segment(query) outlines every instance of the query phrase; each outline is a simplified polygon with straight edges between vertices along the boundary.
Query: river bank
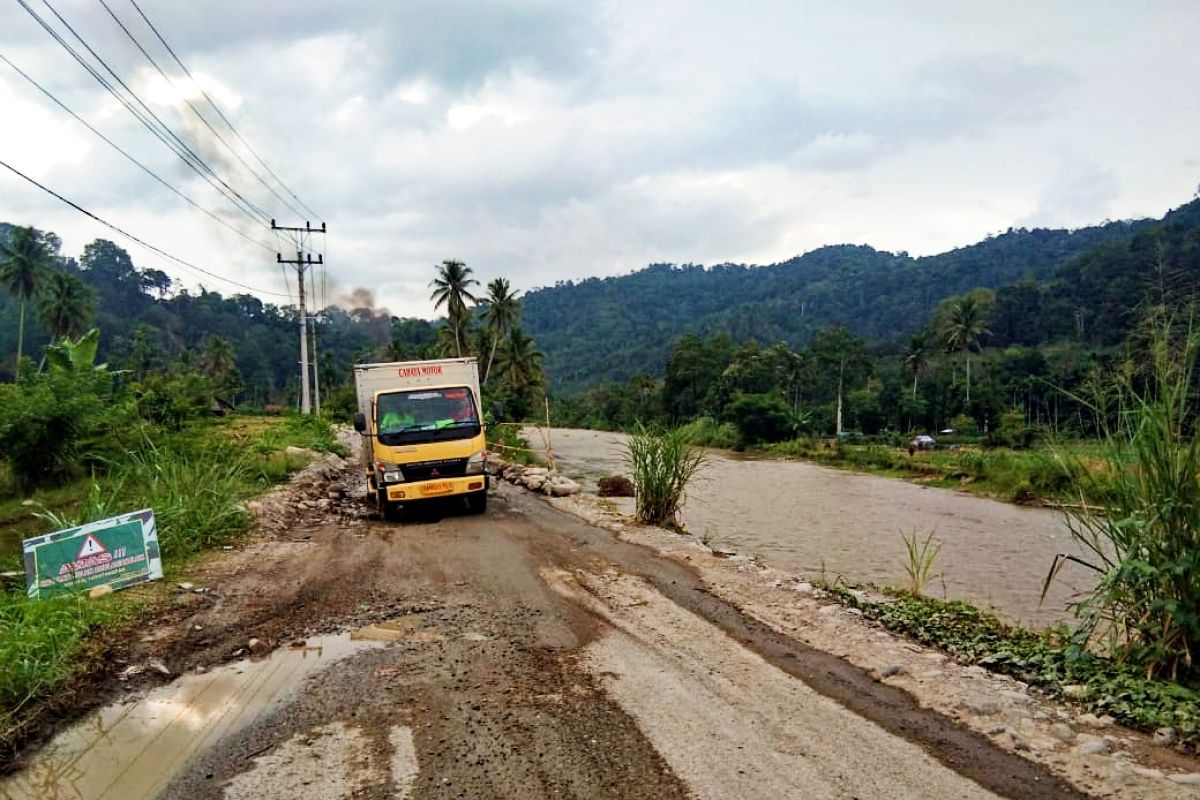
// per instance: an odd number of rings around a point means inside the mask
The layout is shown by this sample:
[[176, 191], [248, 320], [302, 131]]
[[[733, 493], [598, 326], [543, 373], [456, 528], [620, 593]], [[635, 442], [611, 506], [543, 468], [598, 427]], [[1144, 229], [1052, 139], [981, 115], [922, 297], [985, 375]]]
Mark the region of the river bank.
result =
[[[899, 585], [905, 580], [905, 534], [932, 535], [942, 545], [928, 592], [937, 597], [967, 600], [1014, 623], [1042, 629], [1070, 620], [1067, 605], [1090, 577], [1084, 570], [1067, 569], [1042, 603], [1041, 584], [1057, 553], [1080, 554], [1061, 513], [1045, 509], [1023, 507], [957, 491], [798, 461], [763, 459], [727, 451], [713, 451], [688, 492], [681, 519], [688, 531], [705, 541], [760, 557], [765, 563], [810, 578], [882, 586]], [[571, 429], [553, 429], [551, 439], [558, 467], [593, 490], [599, 477], [626, 473], [623, 434]]]

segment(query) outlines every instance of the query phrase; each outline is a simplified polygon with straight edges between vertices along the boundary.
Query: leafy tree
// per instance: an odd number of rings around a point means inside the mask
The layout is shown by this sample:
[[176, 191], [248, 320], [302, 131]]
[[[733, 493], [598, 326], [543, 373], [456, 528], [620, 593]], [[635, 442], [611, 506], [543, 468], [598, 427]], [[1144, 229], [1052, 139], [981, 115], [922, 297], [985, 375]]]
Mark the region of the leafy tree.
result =
[[4, 284], [9, 294], [20, 303], [20, 311], [16, 358], [16, 370], [19, 376], [21, 360], [23, 353], [26, 307], [40, 287], [44, 275], [49, 268], [52, 256], [43, 237], [32, 227], [22, 226], [12, 230], [6, 242], [0, 243], [0, 283]]
[[53, 337], [57, 339], [78, 337], [93, 317], [95, 293], [74, 274], [63, 271], [55, 270], [46, 273], [44, 284], [39, 291], [37, 299], [37, 312], [43, 324]]
[[828, 379], [833, 377], [836, 382], [836, 398], [835, 431], [839, 437], [843, 429], [843, 408], [846, 382], [864, 379], [871, 372], [872, 360], [864, 342], [843, 326], [835, 326], [825, 330], [814, 340], [809, 349], [813, 355], [819, 368], [824, 372]]
[[510, 327], [519, 321], [521, 310], [521, 302], [512, 291], [508, 280], [504, 278], [496, 278], [487, 285], [488, 294], [485, 302], [487, 306], [482, 316], [491, 338], [491, 347], [483, 379], [485, 384], [490, 375], [497, 348]]
[[430, 284], [433, 289], [431, 296], [436, 309], [446, 306], [448, 320], [453, 332], [456, 355], [461, 357], [463, 348], [462, 330], [468, 321], [469, 313], [467, 302], [478, 302], [469, 289], [473, 286], [478, 285], [478, 281], [471, 277], [472, 269], [459, 260], [445, 260], [437, 268], [437, 275]]

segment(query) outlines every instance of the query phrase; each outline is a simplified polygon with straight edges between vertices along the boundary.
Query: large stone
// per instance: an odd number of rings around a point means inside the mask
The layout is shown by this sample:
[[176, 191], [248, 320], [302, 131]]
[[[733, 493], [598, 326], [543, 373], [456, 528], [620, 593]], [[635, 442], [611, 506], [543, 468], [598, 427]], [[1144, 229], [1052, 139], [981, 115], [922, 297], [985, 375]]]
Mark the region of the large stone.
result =
[[574, 481], [568, 478], [560, 477], [552, 481], [548, 486], [548, 493], [553, 496], [557, 497], [561, 497], [573, 495], [579, 492], [579, 485]]
[[1180, 774], [1173, 774], [1168, 776], [1168, 780], [1178, 784], [1200, 786], [1200, 773], [1182, 773]]
[[1075, 747], [1073, 752], [1079, 755], [1090, 756], [1108, 754], [1110, 749], [1107, 741], [1103, 739], [1094, 739], [1082, 742]]

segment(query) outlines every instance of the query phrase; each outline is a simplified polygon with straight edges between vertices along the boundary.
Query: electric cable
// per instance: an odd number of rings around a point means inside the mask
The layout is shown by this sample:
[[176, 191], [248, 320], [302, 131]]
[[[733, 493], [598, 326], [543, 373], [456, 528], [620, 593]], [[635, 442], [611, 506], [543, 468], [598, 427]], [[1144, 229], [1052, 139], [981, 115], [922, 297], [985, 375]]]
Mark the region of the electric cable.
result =
[[[213, 135], [246, 169], [250, 174], [290, 210], [300, 216], [304, 216], [302, 212], [293, 205], [263, 178], [254, 169], [226, 140], [212, 125], [188, 98], [180, 93], [189, 108]], [[179, 90], [174, 80], [167, 74], [136, 37], [115, 13], [105, 0], [97, 0], [126, 36], [173, 89]]]
[[[179, 145], [186, 154], [230, 192], [265, 221], [269, 218], [265, 211], [244, 197], [224, 180], [185, 142], [164, 122], [147, 105], [88, 43], [48, 0], [42, 0], [43, 4], [50, 10], [59, 21], [120, 86], [130, 95], [145, 112], [159, 124], [164, 132]], [[17, 0], [21, 5], [25, 6], [25, 0]]]
[[220, 108], [194, 78], [191, 73], [151, 20], [147, 16], [135, 0], [130, 0], [131, 4], [187, 77], [199, 89], [201, 94], [221, 119], [272, 178], [307, 211], [316, 219], [324, 218], [298, 197], [266, 163], [242, 136]]
[[59, 107], [152, 178], [191, 205], [234, 233], [255, 245], [271, 252], [271, 248], [248, 235], [200, 204], [176, 187], [168, 182], [96, 128], [65, 104], [57, 97], [4, 55], [0, 52], [0, 61], [2, 61]]
[[44, 19], [23, 0], [16, 0], [45, 31], [61, 46], [96, 80], [157, 138], [203, 179], [220, 192], [243, 212], [264, 222], [270, 221], [268, 215], [260, 208], [243, 197], [224, 181], [143, 102], [54, 8], [47, 0], [42, 0], [46, 5], [88, 51], [144, 110], [137, 108], [85, 59]]
[[252, 286], [225, 277], [173, 255], [157, 247], [111, 223], [63, 196], [2, 160], [0, 160], [0, 167], [4, 168], [79, 212], [121, 235], [185, 268], [207, 276], [253, 292], [275, 296], [283, 296], [282, 294]]

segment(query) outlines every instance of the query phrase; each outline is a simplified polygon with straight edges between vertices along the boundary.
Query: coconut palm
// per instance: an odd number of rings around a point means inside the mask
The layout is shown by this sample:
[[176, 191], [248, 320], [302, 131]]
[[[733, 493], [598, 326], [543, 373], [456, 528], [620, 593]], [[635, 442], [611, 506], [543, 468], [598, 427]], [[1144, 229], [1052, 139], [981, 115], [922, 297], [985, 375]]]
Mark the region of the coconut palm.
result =
[[510, 391], [518, 394], [544, 385], [545, 379], [541, 364], [543, 355], [536, 347], [532, 337], [524, 333], [520, 327], [513, 326], [499, 353], [499, 359], [496, 366], [497, 373]]
[[26, 308], [28, 302], [38, 291], [44, 274], [51, 261], [51, 254], [40, 234], [32, 227], [16, 227], [11, 230], [8, 241], [0, 244], [0, 281], [7, 289], [10, 295], [20, 302], [16, 371], [19, 376], [22, 355]]
[[917, 395], [919, 378], [928, 368], [932, 353], [932, 345], [927, 331], [921, 331], [912, 335], [907, 349], [904, 356], [904, 368], [913, 375], [912, 397], [915, 402]]
[[38, 315], [43, 325], [55, 339], [79, 337], [93, 317], [95, 294], [82, 280], [72, 273], [56, 270], [46, 273], [44, 284], [39, 291], [36, 304]]
[[508, 280], [503, 278], [497, 278], [488, 283], [487, 307], [482, 315], [490, 333], [491, 345], [489, 357], [484, 374], [484, 382], [486, 383], [490, 374], [498, 346], [510, 327], [519, 319], [521, 311], [521, 302], [511, 290]]
[[970, 351], [978, 346], [979, 340], [990, 333], [987, 327], [987, 308], [974, 295], [966, 295], [957, 299], [950, 304], [943, 325], [943, 335], [947, 347], [963, 353], [965, 363], [966, 385], [965, 401], [969, 406], [971, 377], [970, 366]]
[[232, 347], [228, 341], [221, 337], [212, 334], [208, 340], [201, 359], [201, 369], [212, 380], [219, 383], [236, 367], [235, 355]]
[[476, 303], [476, 299], [470, 290], [471, 286], [478, 285], [478, 281], [471, 277], [472, 269], [459, 260], [444, 260], [437, 268], [437, 277], [429, 284], [433, 289], [431, 296], [436, 309], [445, 305], [447, 309], [447, 317], [454, 334], [455, 351], [457, 356], [462, 357], [462, 331], [469, 316], [467, 302]]

